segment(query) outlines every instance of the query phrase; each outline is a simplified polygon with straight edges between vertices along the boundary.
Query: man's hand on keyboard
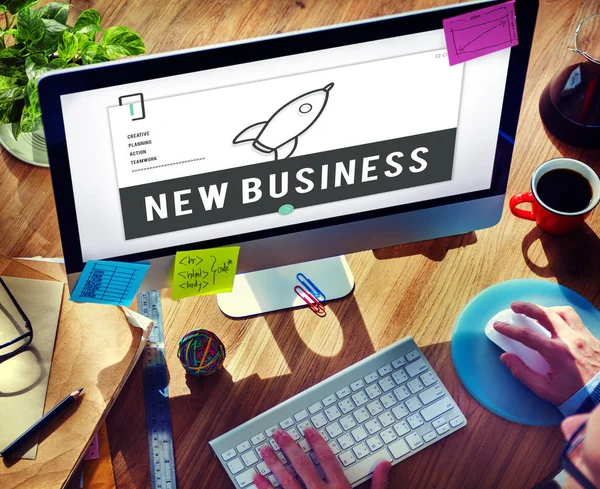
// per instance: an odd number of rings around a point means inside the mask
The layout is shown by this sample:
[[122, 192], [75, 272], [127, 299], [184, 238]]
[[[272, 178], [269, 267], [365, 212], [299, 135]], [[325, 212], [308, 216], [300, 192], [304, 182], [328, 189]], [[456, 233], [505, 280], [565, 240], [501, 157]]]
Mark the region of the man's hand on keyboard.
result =
[[500, 322], [493, 324], [496, 331], [537, 351], [550, 363], [551, 371], [546, 375], [542, 375], [529, 368], [518, 356], [508, 353], [502, 354], [500, 358], [514, 376], [538, 395], [556, 405], [560, 405], [570, 398], [600, 371], [600, 341], [591, 334], [572, 307], [544, 307], [530, 303], [520, 302], [513, 302], [511, 308], [516, 313], [523, 314], [537, 321], [552, 334], [551, 338], [530, 330]]
[[[322, 481], [315, 466], [309, 457], [293, 440], [289, 434], [283, 431], [277, 431], [273, 437], [291, 463], [298, 475], [302, 480], [307, 489], [352, 489], [334, 453], [315, 428], [307, 428], [304, 434], [315, 454], [322, 470], [326, 476], [327, 482]], [[262, 449], [261, 454], [268, 467], [277, 478], [283, 489], [301, 489], [301, 485], [290, 471], [285, 467], [272, 449], [267, 446]], [[386, 461], [380, 463], [376, 468], [373, 474], [371, 489], [387, 489], [388, 481], [391, 464]], [[273, 489], [272, 485], [264, 476], [257, 474], [254, 478], [254, 482], [258, 489]]]

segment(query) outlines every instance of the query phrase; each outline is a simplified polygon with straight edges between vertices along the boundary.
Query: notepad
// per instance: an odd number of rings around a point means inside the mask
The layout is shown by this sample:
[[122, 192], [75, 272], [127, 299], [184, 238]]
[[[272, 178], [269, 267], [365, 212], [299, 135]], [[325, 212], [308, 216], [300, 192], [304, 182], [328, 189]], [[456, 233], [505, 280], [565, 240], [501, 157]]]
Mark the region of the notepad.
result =
[[129, 306], [133, 300], [150, 265], [146, 263], [132, 263], [109, 261], [88, 261], [69, 299], [74, 302], [84, 302], [125, 306]]

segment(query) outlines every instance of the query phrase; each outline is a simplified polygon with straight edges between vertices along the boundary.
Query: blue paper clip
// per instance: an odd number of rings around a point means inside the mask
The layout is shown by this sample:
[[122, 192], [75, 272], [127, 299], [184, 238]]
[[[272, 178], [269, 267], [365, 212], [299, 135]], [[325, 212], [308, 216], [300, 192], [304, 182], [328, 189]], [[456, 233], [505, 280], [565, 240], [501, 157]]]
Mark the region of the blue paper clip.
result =
[[317, 300], [321, 301], [325, 301], [326, 297], [320, 289], [307, 277], [302, 273], [298, 273], [296, 277], [298, 281], [302, 284], [304, 288], [314, 296]]
[[314, 313], [323, 318], [326, 314], [323, 304], [310, 293], [305, 290], [302, 286], [295, 286], [294, 289], [295, 293], [305, 302]]

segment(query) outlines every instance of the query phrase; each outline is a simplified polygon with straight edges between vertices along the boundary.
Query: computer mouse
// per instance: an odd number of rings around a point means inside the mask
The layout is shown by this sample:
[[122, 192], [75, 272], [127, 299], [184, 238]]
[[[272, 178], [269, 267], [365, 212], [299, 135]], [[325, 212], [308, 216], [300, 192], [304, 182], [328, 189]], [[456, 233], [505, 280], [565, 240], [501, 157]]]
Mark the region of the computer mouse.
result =
[[536, 351], [496, 331], [493, 327], [494, 322], [498, 321], [507, 323], [512, 325], [519, 326], [534, 330], [550, 338], [552, 334], [536, 321], [522, 314], [518, 314], [509, 309], [505, 309], [493, 316], [486, 325], [485, 332], [488, 338], [499, 347], [506, 352], [515, 354], [528, 366], [533, 370], [543, 375], [547, 374], [550, 369], [548, 362]]

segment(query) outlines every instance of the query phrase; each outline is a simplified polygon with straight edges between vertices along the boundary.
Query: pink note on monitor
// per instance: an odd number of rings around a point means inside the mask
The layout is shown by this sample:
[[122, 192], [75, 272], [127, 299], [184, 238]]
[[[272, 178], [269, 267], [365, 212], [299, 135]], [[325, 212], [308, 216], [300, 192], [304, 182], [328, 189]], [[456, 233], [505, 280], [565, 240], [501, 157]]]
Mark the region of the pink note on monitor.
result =
[[444, 20], [443, 24], [450, 66], [492, 53], [518, 44], [518, 40], [514, 4], [514, 0], [502, 4], [477, 10]]

